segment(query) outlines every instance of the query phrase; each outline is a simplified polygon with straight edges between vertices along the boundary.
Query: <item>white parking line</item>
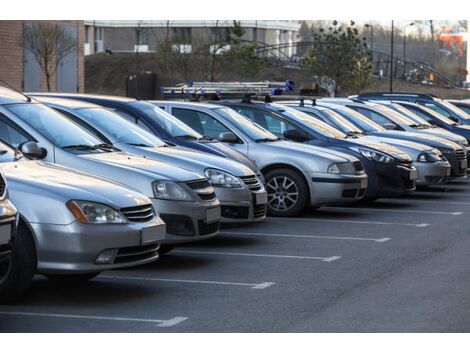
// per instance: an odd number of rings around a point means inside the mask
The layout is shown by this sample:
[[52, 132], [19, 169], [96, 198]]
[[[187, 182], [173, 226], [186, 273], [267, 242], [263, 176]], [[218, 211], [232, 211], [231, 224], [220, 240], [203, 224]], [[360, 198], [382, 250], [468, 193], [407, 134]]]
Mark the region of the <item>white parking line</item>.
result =
[[76, 319], [93, 320], [121, 321], [126, 322], [130, 322], [153, 323], [160, 327], [171, 327], [177, 325], [182, 322], [188, 319], [187, 317], [174, 317], [170, 319], [166, 320], [154, 319], [144, 319], [134, 318], [120, 317], [98, 316], [84, 315], [62, 314], [43, 313], [25, 312], [12, 312], [0, 311], [0, 315], [24, 316], [39, 317], [62, 318]]
[[278, 234], [270, 233], [263, 233], [241, 232], [232, 232], [224, 231], [218, 233], [221, 235], [231, 235], [254, 236], [278, 237], [297, 238], [305, 238], [320, 239], [343, 240], [348, 240], [369, 241], [378, 242], [382, 243], [391, 240], [391, 238], [372, 238], [354, 237], [332, 236], [307, 235]]
[[315, 218], [293, 218], [273, 217], [268, 218], [268, 222], [273, 221], [296, 221], [319, 222], [323, 222], [346, 223], [362, 224], [381, 225], [405, 226], [419, 227], [427, 227], [431, 224], [425, 223], [406, 223], [384, 222], [366, 221], [344, 220], [321, 219]]
[[[431, 200], [413, 199], [406, 199], [407, 202], [418, 203], [425, 203], [444, 204], [463, 205], [470, 205], [470, 202], [449, 201]], [[391, 201], [391, 200], [392, 199], [388, 200]], [[404, 200], [403, 198], [402, 202]]]
[[461, 212], [451, 212], [435, 211], [415, 210], [393, 209], [372, 208], [366, 207], [361, 207], [359, 206], [355, 208], [341, 207], [324, 207], [324, 209], [339, 209], [343, 210], [344, 209], [356, 211], [360, 211], [364, 210], [368, 211], [389, 212], [410, 213], [428, 214], [447, 215], [451, 215], [456, 216], [464, 214]]
[[293, 259], [319, 260], [325, 262], [331, 262], [336, 260], [341, 259], [341, 256], [321, 257], [304, 256], [282, 255], [261, 254], [251, 253], [246, 253], [224, 252], [201, 251], [183, 250], [174, 250], [170, 253], [194, 254], [215, 255], [237, 256], [258, 257], [274, 258]]
[[276, 282], [264, 282], [256, 284], [250, 283], [230, 282], [218, 281], [198, 280], [176, 279], [151, 278], [142, 277], [124, 276], [119, 276], [101, 275], [98, 278], [118, 280], [124, 279], [125, 280], [153, 281], [166, 282], [188, 283], [203, 284], [228, 285], [237, 286], [244, 286], [249, 287], [252, 289], [264, 289], [273, 286]]

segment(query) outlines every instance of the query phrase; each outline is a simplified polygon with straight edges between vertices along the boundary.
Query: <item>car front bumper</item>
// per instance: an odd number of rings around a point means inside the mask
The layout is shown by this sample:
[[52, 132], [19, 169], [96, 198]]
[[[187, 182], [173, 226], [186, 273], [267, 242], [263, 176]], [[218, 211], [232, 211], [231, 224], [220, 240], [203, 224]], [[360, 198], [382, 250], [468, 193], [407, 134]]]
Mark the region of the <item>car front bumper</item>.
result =
[[247, 223], [261, 221], [266, 218], [267, 198], [267, 194], [265, 190], [251, 191], [247, 188], [239, 189], [235, 189], [218, 187], [214, 187], [216, 194], [221, 206], [221, 223]]
[[16, 218], [17, 210], [13, 205], [8, 199], [0, 200], [0, 261], [7, 260], [9, 257], [11, 252], [12, 240], [14, 236], [16, 227]]
[[310, 182], [311, 206], [333, 205], [353, 202], [361, 199], [365, 196], [368, 182], [367, 174], [355, 175], [321, 173], [312, 173], [309, 175]]
[[[145, 223], [130, 223], [119, 225], [107, 224], [103, 225], [83, 224], [76, 222], [66, 225], [31, 223], [30, 225], [34, 233], [38, 257], [38, 272], [46, 274], [88, 273], [133, 266], [147, 263], [157, 260], [159, 244], [165, 239], [166, 226], [160, 217]], [[107, 262], [99, 261], [106, 254]]]
[[212, 201], [204, 202], [197, 202], [193, 201], [189, 202], [164, 200], [152, 198], [153, 205], [167, 225], [167, 236], [160, 244], [177, 244], [204, 240], [215, 236], [218, 234], [220, 223], [220, 203], [217, 199]]
[[437, 184], [441, 183], [449, 177], [451, 173], [451, 168], [450, 164], [446, 161], [438, 161], [440, 162], [429, 163], [425, 163], [415, 162], [414, 164], [417, 170], [417, 175], [416, 184], [422, 186]]

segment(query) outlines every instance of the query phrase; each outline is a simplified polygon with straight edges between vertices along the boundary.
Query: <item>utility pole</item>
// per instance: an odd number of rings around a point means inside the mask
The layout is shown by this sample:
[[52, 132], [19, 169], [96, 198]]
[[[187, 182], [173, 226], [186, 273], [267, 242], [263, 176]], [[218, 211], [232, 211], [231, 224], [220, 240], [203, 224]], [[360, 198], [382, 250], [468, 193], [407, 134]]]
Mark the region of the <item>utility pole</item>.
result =
[[393, 93], [393, 70], [394, 50], [394, 20], [392, 20], [391, 27], [391, 36], [390, 61], [390, 71], [389, 92], [392, 93]]

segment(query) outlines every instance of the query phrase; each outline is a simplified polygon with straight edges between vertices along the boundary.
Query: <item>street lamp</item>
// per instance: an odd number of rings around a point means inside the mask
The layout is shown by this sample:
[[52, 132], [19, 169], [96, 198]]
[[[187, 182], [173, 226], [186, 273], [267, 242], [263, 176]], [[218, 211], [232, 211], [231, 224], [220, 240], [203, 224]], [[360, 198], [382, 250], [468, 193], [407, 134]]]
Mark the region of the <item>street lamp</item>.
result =
[[373, 47], [373, 26], [370, 24], [365, 24], [365, 27], [368, 28], [369, 28], [370, 32], [370, 48], [372, 51]]
[[414, 25], [414, 22], [412, 22], [404, 26], [403, 33], [404, 31], [403, 38], [403, 61], [406, 62], [406, 28]]

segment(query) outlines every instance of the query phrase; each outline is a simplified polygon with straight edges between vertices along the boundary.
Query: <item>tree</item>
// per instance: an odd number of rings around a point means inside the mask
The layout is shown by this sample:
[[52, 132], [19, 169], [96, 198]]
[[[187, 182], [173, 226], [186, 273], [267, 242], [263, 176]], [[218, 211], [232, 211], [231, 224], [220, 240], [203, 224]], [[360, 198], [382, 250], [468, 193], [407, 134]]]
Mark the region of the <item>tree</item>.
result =
[[353, 21], [348, 25], [334, 21], [326, 30], [322, 27], [313, 33], [313, 42], [311, 47], [302, 58], [303, 68], [317, 79], [318, 83], [328, 90], [331, 96], [335, 96], [341, 92], [353, 92], [361, 90], [367, 87], [370, 83], [373, 69], [371, 57], [366, 44], [366, 39], [360, 37]]
[[31, 52], [36, 59], [42, 70], [46, 78], [47, 90], [51, 92], [51, 78], [56, 72], [58, 66], [62, 59], [74, 50], [77, 46], [77, 40], [72, 34], [59, 25], [41, 22], [29, 25], [24, 28], [23, 37], [23, 44], [25, 48]]

